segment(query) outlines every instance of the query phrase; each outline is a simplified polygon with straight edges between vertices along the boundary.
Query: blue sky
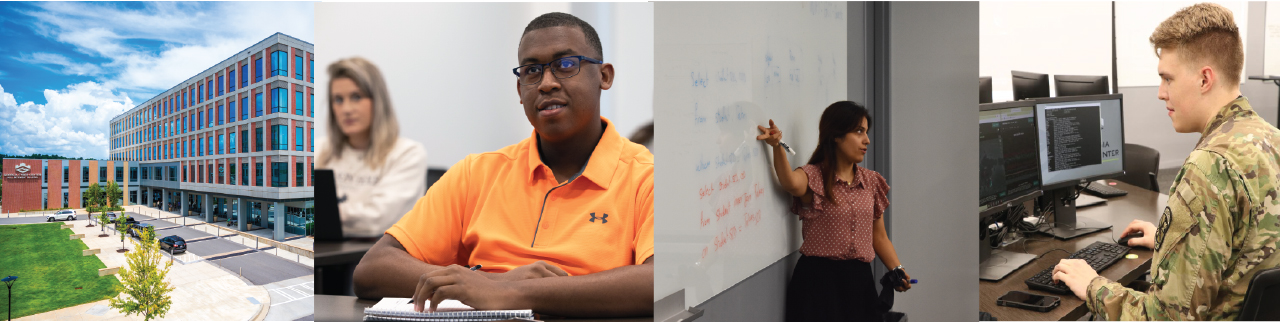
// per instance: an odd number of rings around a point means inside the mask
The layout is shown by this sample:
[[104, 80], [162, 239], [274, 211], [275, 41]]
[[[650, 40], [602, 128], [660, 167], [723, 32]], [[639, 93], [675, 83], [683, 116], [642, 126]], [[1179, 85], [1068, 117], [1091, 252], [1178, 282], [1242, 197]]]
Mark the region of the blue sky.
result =
[[15, 155], [39, 153], [100, 159], [108, 157], [109, 120], [123, 112], [273, 34], [279, 32], [314, 43], [313, 2], [6, 2], [0, 1], [0, 153]]

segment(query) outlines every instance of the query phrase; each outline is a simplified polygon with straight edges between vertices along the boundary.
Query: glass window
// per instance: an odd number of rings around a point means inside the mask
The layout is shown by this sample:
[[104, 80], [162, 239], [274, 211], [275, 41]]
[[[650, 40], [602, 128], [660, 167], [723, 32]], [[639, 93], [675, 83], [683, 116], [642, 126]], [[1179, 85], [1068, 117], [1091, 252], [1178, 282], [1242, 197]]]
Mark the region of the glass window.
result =
[[271, 150], [288, 150], [287, 125], [273, 125], [271, 134], [272, 140]]
[[[118, 182], [123, 182], [123, 173], [124, 175], [123, 167], [116, 167], [115, 170], [115, 181]], [[47, 167], [46, 169], [46, 176], [47, 174]]]
[[213, 164], [209, 164], [208, 163], [206, 172], [207, 174], [206, 182], [209, 183], [214, 183], [214, 173]]
[[214, 109], [212, 108], [206, 108], [206, 113], [208, 114], [206, 118], [207, 122], [206, 127], [212, 127], [214, 124]]
[[89, 167], [85, 166], [82, 166], [82, 182], [89, 182]]
[[223, 155], [223, 148], [225, 141], [224, 142], [224, 137], [223, 133], [218, 135], [217, 148], [217, 154], [221, 155], [222, 153]]
[[236, 183], [236, 166], [235, 164], [231, 164], [227, 166], [228, 168], [228, 174], [227, 178], [229, 186], [230, 185], [235, 185]]
[[197, 84], [197, 101], [199, 102], [203, 102], [204, 98], [203, 97], [204, 89], [204, 85]]
[[203, 128], [204, 123], [205, 125], [204, 118], [204, 114], [202, 113], [197, 113], [197, 129]]
[[225, 169], [224, 165], [220, 164], [219, 164], [217, 168], [218, 168], [217, 181], [218, 184], [223, 184], [224, 182], [225, 173]]
[[220, 105], [216, 107], [217, 123], [217, 125], [222, 125], [223, 123], [223, 107]]
[[235, 100], [231, 100], [228, 104], [228, 123], [236, 122], [236, 104]]
[[303, 110], [305, 105], [303, 100], [304, 96], [303, 97], [303, 92], [299, 91], [295, 91], [295, 103], [294, 101], [295, 108], [295, 114], [301, 116], [305, 114]]
[[168, 176], [169, 180], [167, 181], [177, 181], [177, 166], [169, 166], [168, 169]]
[[309, 152], [314, 152], [314, 141], [315, 143], [314, 134], [314, 128], [310, 128], [309, 131], [309, 141], [308, 139], [309, 147]]
[[263, 186], [263, 164], [259, 161], [256, 165], [255, 174], [256, 178], [255, 182], [255, 186]]
[[210, 81], [207, 81], [208, 86], [205, 88], [209, 89], [205, 92], [206, 94], [206, 98], [204, 99], [212, 99], [213, 97], [213, 89], [214, 87], [213, 80], [208, 80]]
[[163, 173], [162, 174], [163, 168], [161, 167], [155, 167], [153, 168], [152, 168], [154, 172], [154, 180], [164, 180]]
[[303, 151], [304, 141], [305, 138], [303, 134], [303, 127], [295, 127], [295, 151]]
[[65, 165], [64, 164], [62, 179], [63, 177], [63, 183], [69, 183], [69, 168]]
[[232, 130], [228, 135], [228, 141], [230, 144], [228, 145], [229, 153], [230, 154], [235, 154], [236, 152], [236, 133]]
[[130, 181], [135, 183], [138, 179], [138, 167], [130, 167], [129, 169], [129, 173]]
[[99, 178], [98, 182], [106, 182], [107, 172], [107, 168], [103, 165], [100, 169], [98, 178]]
[[309, 105], [309, 117], [314, 117], [314, 94], [309, 94], [308, 107]]
[[235, 89], [235, 78], [236, 72], [234, 69], [228, 72], [227, 80], [227, 89], [228, 93], [233, 92]]
[[288, 66], [288, 62], [287, 53], [284, 51], [276, 51], [272, 53], [272, 62], [271, 66], [272, 70], [271, 76], [288, 76], [287, 71]]
[[298, 81], [303, 79], [303, 60], [301, 56], [295, 56], [295, 77]]
[[192, 146], [196, 146], [198, 155], [203, 157], [204, 153], [203, 140], [196, 141], [198, 142]]
[[255, 74], [256, 72], [254, 83], [259, 82], [263, 80], [263, 58], [259, 58], [255, 60]]
[[271, 187], [287, 187], [288, 164], [284, 162], [272, 162], [271, 167]]
[[240, 67], [241, 81], [241, 88], [247, 87], [248, 85], [248, 72], [247, 70], [248, 66], [247, 64], [245, 65], [241, 65]]
[[197, 172], [196, 170], [197, 177], [196, 181], [199, 182], [203, 183], [205, 170], [204, 172], [204, 167], [201, 167], [197, 166]]
[[263, 99], [263, 93], [257, 93], [255, 96], [255, 117], [264, 115], [263, 114], [263, 108], [264, 104]]
[[295, 163], [295, 186], [299, 187], [304, 186], [304, 173], [305, 175], [304, 163]]
[[220, 96], [224, 94], [222, 84], [224, 84], [224, 77], [222, 76], [218, 76], [217, 79], [217, 85], [218, 83], [217, 90], [218, 96]]
[[270, 113], [288, 113], [288, 106], [287, 89], [283, 88], [273, 88], [271, 92], [272, 108]]
[[[248, 143], [248, 135], [247, 130], [242, 130], [240, 134], [241, 139], [239, 145], [240, 143], [240, 150], [242, 153], [245, 152], [249, 152]], [[232, 139], [233, 143], [236, 140]]]
[[255, 152], [259, 152], [263, 151], [263, 128], [259, 127], [254, 129], [255, 133], [254, 150]]
[[240, 119], [243, 120], [249, 119], [249, 116], [248, 111], [249, 113], [248, 97], [243, 97], [245, 98], [241, 98], [241, 101], [240, 105], [242, 108], [240, 109], [241, 113], [240, 115], [241, 115]]
[[187, 143], [186, 141], [182, 141], [181, 144], [181, 154], [183, 158], [187, 157], [188, 150], [187, 149]]
[[248, 163], [241, 163], [240, 169], [241, 171], [241, 185], [245, 185], [247, 186], [249, 182], [249, 168]]
[[147, 167], [142, 167], [141, 170], [141, 179], [148, 180], [149, 180], [149, 168]]
[[308, 65], [309, 69], [308, 76], [308, 82], [310, 82], [314, 83], [314, 60], [310, 60]]

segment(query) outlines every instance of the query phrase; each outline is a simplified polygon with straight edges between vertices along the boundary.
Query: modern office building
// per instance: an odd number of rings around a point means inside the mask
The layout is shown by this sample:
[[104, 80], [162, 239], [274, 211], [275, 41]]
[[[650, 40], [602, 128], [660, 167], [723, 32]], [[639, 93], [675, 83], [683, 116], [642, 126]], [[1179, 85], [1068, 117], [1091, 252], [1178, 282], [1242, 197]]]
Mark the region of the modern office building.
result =
[[232, 221], [241, 230], [272, 229], [274, 238], [280, 241], [287, 233], [304, 234], [313, 208], [313, 187], [314, 45], [280, 33], [276, 33], [112, 119], [110, 123], [110, 159], [137, 163], [139, 184], [129, 186], [129, 195], [138, 203], [158, 206], [185, 215], [198, 215], [210, 222]]
[[103, 160], [18, 159], [3, 159], [3, 203], [0, 210], [5, 213], [14, 213], [46, 209], [81, 208], [89, 206], [83, 194], [94, 182], [104, 188], [111, 182], [117, 183], [122, 191], [122, 198], [116, 200], [115, 205], [129, 205], [126, 191], [138, 183], [136, 168], [132, 168], [129, 162]]

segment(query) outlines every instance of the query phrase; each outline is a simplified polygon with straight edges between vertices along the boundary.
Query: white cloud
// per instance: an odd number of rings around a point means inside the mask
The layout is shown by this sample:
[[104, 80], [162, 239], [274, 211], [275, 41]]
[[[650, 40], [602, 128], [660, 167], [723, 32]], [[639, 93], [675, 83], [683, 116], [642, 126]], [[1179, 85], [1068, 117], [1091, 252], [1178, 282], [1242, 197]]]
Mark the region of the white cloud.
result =
[[51, 71], [67, 75], [89, 76], [101, 74], [102, 70], [97, 65], [86, 63], [76, 63], [64, 56], [53, 53], [38, 52], [33, 54], [24, 54], [14, 59], [24, 63], [40, 65], [53, 65], [61, 68], [49, 68], [49, 66], [42, 66]]
[[118, 93], [96, 82], [85, 82], [68, 86], [62, 90], [44, 90], [45, 104], [30, 102], [18, 103], [12, 94], [6, 92], [0, 85], [0, 128], [6, 129], [0, 132], [0, 153], [20, 155], [35, 153], [57, 154], [69, 157], [104, 159], [108, 157], [109, 120], [135, 105], [125, 93]]
[[[104, 76], [98, 81], [108, 88], [153, 94], [170, 88], [276, 32], [281, 32], [308, 42], [314, 39], [313, 4], [309, 2], [148, 2], [140, 9], [124, 9], [109, 3], [83, 2], [38, 2], [39, 11], [22, 12], [38, 20], [34, 27], [39, 33], [54, 40], [74, 46], [78, 52], [109, 60], [99, 66]], [[148, 48], [138, 43], [164, 43], [158, 48]], [[93, 71], [88, 66], [80, 69], [63, 68], [69, 71]], [[151, 97], [136, 97], [143, 100]]]

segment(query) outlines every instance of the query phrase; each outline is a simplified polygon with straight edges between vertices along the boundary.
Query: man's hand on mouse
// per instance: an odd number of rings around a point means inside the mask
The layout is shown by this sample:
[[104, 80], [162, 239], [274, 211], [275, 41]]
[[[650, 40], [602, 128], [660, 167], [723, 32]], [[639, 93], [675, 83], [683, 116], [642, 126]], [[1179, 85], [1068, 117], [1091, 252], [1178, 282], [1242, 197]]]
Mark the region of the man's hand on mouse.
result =
[[1151, 249], [1155, 248], [1155, 243], [1156, 227], [1152, 223], [1140, 220], [1133, 220], [1123, 231], [1121, 236], [1126, 236], [1136, 232], [1141, 232], [1143, 236], [1130, 239], [1127, 246], [1142, 246]]

